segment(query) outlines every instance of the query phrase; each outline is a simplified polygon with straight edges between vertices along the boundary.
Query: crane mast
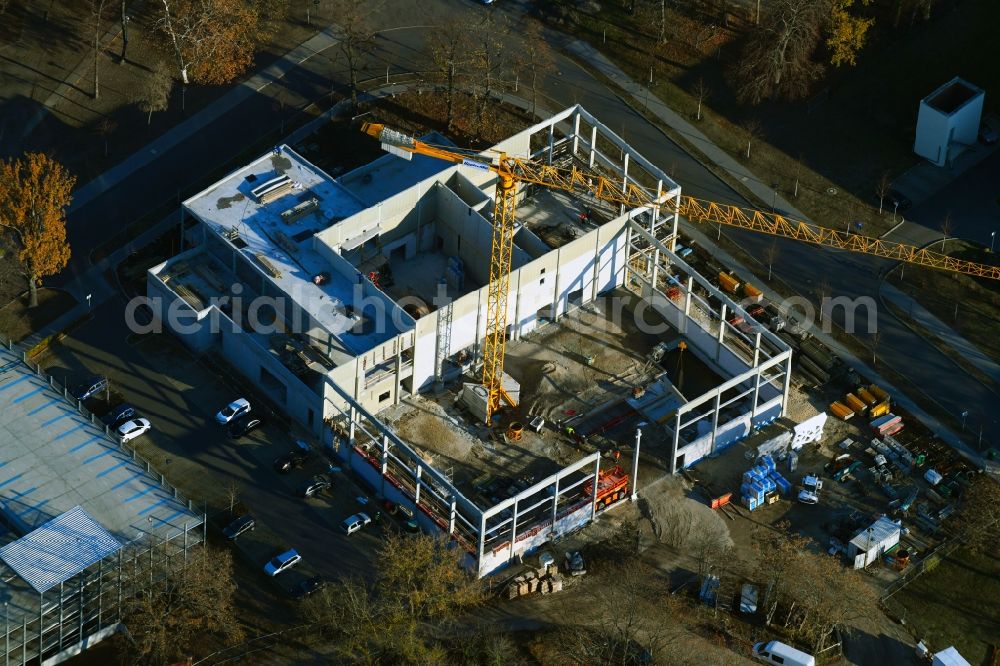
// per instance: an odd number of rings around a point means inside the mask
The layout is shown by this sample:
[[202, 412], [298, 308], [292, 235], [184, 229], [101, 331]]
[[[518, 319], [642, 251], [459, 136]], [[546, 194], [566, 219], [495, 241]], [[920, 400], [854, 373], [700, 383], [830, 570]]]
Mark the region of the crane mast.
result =
[[503, 387], [503, 369], [506, 346], [507, 309], [518, 183], [529, 183], [552, 189], [590, 195], [598, 200], [619, 205], [626, 209], [648, 207], [655, 215], [661, 206], [676, 207], [677, 213], [693, 222], [707, 222], [831, 248], [866, 254], [989, 279], [1000, 279], [1000, 267], [957, 259], [926, 249], [835, 230], [776, 214], [684, 196], [672, 201], [662, 192], [652, 193], [627, 179], [613, 180], [594, 170], [560, 167], [499, 152], [494, 159], [469, 150], [426, 143], [376, 123], [365, 123], [361, 131], [379, 140], [385, 150], [409, 160], [415, 153], [494, 172], [498, 178], [494, 212], [487, 306], [486, 336], [484, 342], [482, 383], [488, 394], [487, 424], [504, 403], [516, 408], [515, 402]]

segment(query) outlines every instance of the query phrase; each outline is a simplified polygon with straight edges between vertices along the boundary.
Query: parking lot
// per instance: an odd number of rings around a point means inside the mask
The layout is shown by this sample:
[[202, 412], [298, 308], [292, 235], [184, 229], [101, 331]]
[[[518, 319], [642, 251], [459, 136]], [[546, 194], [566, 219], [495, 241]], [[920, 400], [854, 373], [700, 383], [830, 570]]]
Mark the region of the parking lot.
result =
[[[337, 528], [344, 518], [363, 509], [356, 500], [362, 493], [311, 441], [312, 453], [304, 466], [281, 475], [272, 468], [276, 458], [289, 451], [303, 434], [289, 431], [288, 425], [269, 409], [237, 376], [227, 376], [194, 357], [170, 334], [133, 335], [126, 327], [122, 313], [123, 301], [115, 299], [95, 310], [94, 317], [37, 359], [50, 374], [72, 386], [97, 373], [110, 379], [111, 406], [122, 400], [135, 406], [140, 415], [152, 421], [152, 431], [131, 442], [173, 484], [206, 510], [216, 533], [230, 521], [230, 505], [241, 505], [255, 517], [256, 528], [238, 538], [238, 550], [250, 570], [261, 571], [268, 559], [292, 547], [304, 557], [300, 564], [275, 580], [285, 589], [308, 576], [336, 577], [344, 571], [363, 572], [379, 541], [379, 532], [386, 525], [372, 525], [348, 537]], [[237, 396], [250, 399], [254, 415], [263, 418], [263, 425], [241, 439], [231, 440], [213, 415]], [[316, 474], [327, 474], [332, 482], [332, 489], [306, 500], [297, 493]], [[108, 406], [103, 396], [87, 404], [99, 417]]]

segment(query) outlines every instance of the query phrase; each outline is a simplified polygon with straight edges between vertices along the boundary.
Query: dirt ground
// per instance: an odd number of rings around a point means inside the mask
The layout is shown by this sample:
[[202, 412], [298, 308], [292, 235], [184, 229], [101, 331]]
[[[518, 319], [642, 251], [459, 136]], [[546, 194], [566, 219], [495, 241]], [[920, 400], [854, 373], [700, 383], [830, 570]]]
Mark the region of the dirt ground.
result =
[[70, 310], [76, 303], [75, 299], [67, 293], [60, 290], [48, 289], [40, 289], [38, 295], [38, 306], [34, 308], [27, 308], [27, 294], [21, 294], [20, 297], [15, 296], [6, 306], [0, 307], [0, 335], [7, 339], [17, 342], [39, 329], [45, 326]]

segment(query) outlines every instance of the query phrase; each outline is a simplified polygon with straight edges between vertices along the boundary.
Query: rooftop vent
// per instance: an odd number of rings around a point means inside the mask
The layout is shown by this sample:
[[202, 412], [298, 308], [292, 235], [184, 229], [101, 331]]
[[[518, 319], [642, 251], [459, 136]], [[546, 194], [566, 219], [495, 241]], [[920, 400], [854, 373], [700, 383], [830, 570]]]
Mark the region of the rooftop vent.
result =
[[285, 174], [283, 174], [266, 182], [252, 190], [253, 196], [262, 204], [266, 204], [279, 199], [289, 193], [294, 189], [294, 184], [290, 177]]
[[282, 221], [286, 224], [291, 224], [317, 209], [319, 201], [316, 197], [312, 197], [307, 200], [300, 203], [285, 211], [280, 214]]

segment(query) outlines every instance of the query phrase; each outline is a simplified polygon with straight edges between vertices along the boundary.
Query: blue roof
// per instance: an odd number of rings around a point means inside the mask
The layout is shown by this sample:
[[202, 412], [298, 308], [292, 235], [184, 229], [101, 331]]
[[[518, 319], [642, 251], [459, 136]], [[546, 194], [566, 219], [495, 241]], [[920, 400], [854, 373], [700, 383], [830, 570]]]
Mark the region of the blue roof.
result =
[[51, 520], [32, 532], [0, 549], [0, 559], [39, 593], [43, 593], [55, 586], [70, 579], [93, 564], [121, 549], [123, 545], [79, 505]]

